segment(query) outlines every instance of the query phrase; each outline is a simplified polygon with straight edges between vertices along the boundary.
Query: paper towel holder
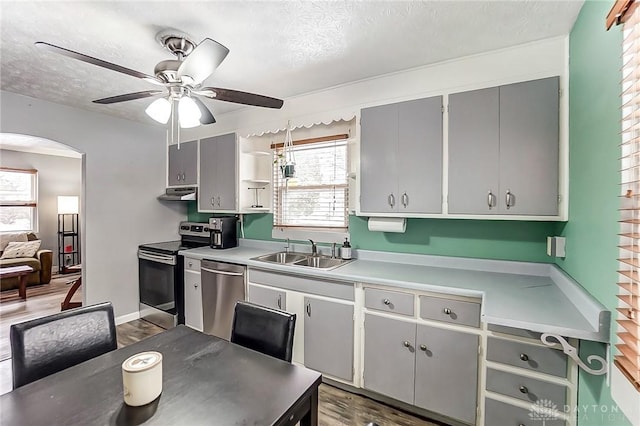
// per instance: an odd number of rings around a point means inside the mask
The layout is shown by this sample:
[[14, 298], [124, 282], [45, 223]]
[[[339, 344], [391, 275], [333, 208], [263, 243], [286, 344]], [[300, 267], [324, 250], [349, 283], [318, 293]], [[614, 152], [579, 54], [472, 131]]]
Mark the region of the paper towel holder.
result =
[[368, 230], [372, 232], [381, 232], [404, 233], [406, 230], [406, 218], [396, 217], [369, 217], [368, 222]]

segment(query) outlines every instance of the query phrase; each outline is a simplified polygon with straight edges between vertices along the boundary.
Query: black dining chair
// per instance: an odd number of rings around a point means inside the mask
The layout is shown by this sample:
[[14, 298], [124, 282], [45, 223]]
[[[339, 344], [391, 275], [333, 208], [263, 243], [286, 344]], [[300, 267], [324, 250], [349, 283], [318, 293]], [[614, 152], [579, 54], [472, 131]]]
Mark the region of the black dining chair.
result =
[[231, 342], [291, 363], [296, 316], [297, 315], [247, 302], [239, 301], [235, 306], [231, 337]]
[[12, 353], [13, 388], [17, 388], [110, 351], [117, 349], [117, 339], [112, 303], [105, 303], [72, 309], [48, 316], [21, 323], [10, 325], [10, 341]]

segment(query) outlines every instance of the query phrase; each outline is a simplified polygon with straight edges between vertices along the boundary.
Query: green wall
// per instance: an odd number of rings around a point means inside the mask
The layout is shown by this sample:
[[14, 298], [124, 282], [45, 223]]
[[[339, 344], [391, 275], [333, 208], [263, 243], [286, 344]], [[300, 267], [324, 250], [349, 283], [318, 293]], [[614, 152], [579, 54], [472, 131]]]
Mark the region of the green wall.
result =
[[[613, 2], [605, 1], [586, 1], [570, 35], [570, 178], [569, 220], [562, 231], [567, 239], [566, 247], [567, 257], [555, 262], [614, 313], [616, 307], [617, 231], [618, 203], [620, 107], [621, 30], [617, 27], [606, 33], [604, 26], [605, 18]], [[581, 373], [579, 391], [579, 406], [589, 405], [606, 406], [611, 412], [611, 407], [615, 406], [603, 376], [593, 376]], [[599, 411], [581, 409], [579, 413], [579, 426], [595, 425], [599, 426], [628, 425], [628, 421], [620, 414], [603, 418]], [[606, 348], [601, 344], [588, 343], [581, 347], [582, 360], [592, 353], [604, 354]]]
[[[382, 251], [493, 259], [539, 262], [549, 262], [550, 258], [546, 254], [546, 236], [554, 235], [559, 224], [552, 222], [534, 222], [434, 219], [408, 219], [406, 232], [402, 234], [374, 232], [369, 232], [367, 228], [367, 218], [363, 217], [350, 216], [349, 228], [353, 248]], [[245, 238], [271, 241], [273, 214], [251, 214], [244, 216]], [[206, 221], [212, 215], [197, 213], [197, 203], [193, 202], [189, 209], [189, 220]]]

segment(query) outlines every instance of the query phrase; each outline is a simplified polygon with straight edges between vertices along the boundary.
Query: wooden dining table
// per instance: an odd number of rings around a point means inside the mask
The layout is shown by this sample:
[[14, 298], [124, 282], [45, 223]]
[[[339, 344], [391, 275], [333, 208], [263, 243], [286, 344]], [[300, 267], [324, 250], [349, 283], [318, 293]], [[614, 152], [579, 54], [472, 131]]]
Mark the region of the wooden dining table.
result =
[[[302, 426], [316, 426], [318, 422], [318, 388], [321, 382], [321, 374], [301, 366], [291, 364], [215, 337], [201, 333], [184, 326], [177, 327], [126, 347], [118, 349], [21, 387], [0, 397], [0, 424], [5, 425], [210, 425], [294, 425], [299, 421]], [[132, 355], [149, 350], [157, 351], [163, 354], [163, 389], [161, 395], [151, 403], [140, 407], [129, 407], [124, 403], [121, 364]]]

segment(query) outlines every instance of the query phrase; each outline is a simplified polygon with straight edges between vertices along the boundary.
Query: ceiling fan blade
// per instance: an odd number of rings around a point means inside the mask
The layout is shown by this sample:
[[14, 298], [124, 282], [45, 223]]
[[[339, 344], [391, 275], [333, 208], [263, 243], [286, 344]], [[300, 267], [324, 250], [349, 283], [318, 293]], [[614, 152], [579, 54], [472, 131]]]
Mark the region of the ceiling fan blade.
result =
[[163, 91], [157, 90], [149, 90], [151, 91], [146, 91], [131, 93], [110, 97], [100, 99], [92, 101], [95, 103], [102, 104], [111, 104], [121, 102], [128, 101], [150, 97], [163, 93]]
[[215, 69], [221, 64], [229, 52], [227, 48], [221, 44], [209, 38], [205, 38], [184, 60], [178, 69], [177, 76], [181, 78], [185, 76], [189, 76], [193, 80], [195, 84], [199, 84], [212, 74]]
[[194, 92], [194, 93], [205, 96], [212, 99], [248, 105], [279, 109], [283, 106], [283, 100], [262, 95], [245, 92], [229, 89], [210, 87], [206, 87]]
[[211, 112], [207, 107], [201, 100], [196, 97], [192, 97], [199, 109], [200, 109], [201, 113], [200, 123], [204, 125], [211, 124], [215, 123], [216, 121]]
[[125, 74], [145, 80], [158, 85], [165, 85], [162, 81], [154, 76], [149, 75], [115, 64], [83, 54], [45, 42], [38, 41], [34, 43], [38, 47], [75, 59]]

